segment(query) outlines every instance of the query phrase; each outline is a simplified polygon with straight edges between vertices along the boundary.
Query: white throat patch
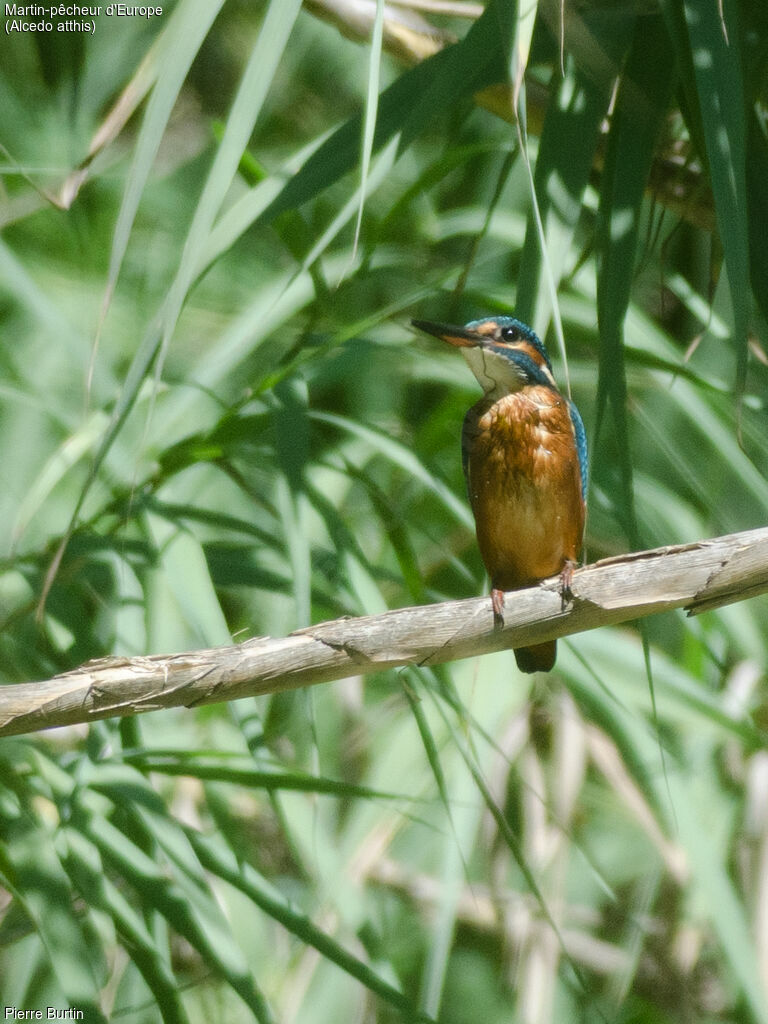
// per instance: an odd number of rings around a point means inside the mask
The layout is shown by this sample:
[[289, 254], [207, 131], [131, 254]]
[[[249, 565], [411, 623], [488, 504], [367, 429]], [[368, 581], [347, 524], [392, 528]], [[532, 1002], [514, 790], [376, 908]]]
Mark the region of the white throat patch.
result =
[[494, 351], [479, 346], [461, 348], [462, 354], [486, 395], [495, 398], [519, 391], [525, 386], [527, 379], [523, 370], [513, 361]]

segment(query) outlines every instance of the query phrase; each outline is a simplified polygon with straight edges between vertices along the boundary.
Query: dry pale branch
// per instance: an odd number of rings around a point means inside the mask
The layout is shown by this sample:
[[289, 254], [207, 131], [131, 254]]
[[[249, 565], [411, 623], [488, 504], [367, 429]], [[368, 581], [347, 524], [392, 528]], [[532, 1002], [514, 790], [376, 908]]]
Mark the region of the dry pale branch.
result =
[[239, 645], [170, 655], [100, 659], [46, 681], [0, 687], [0, 736], [183, 705], [188, 707], [286, 690], [399, 666], [435, 664], [543, 641], [684, 606], [691, 615], [768, 591], [768, 527], [691, 544], [651, 550], [607, 559], [577, 570], [572, 583], [573, 599], [564, 608], [557, 578], [506, 596], [504, 628], [494, 629], [490, 600], [486, 597], [396, 610], [379, 615], [335, 620], [298, 631], [284, 638], [254, 638]]

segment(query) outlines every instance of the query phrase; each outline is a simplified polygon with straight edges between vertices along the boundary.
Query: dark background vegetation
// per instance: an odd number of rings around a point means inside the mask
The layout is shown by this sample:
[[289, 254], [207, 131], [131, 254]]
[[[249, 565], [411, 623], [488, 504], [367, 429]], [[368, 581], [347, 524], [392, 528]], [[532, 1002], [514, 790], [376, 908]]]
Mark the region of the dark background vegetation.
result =
[[[0, 327], [0, 673], [4, 682], [41, 679], [104, 655], [178, 651], [290, 630], [329, 618], [478, 594], [486, 587], [460, 473], [459, 425], [477, 387], [459, 356], [409, 328], [410, 316], [459, 321], [514, 309], [542, 334], [586, 421], [592, 457], [586, 557], [703, 538], [763, 524], [768, 503], [764, 346], [768, 305], [767, 10], [760, 0], [609, 2], [457, 5], [446, 14], [389, 10], [382, 37], [329, 2], [178, 0], [156, 18], [97, 18], [96, 33], [4, 34], [0, 43]], [[765, 1021], [768, 953], [768, 774], [765, 748], [765, 598], [689, 619], [675, 613], [645, 623], [656, 709], [638, 629], [606, 629], [562, 641], [556, 671], [547, 678], [520, 677], [510, 653], [197, 710], [168, 711], [1, 743], [0, 755], [0, 1002], [24, 1008], [79, 1007], [90, 1021], [395, 1021], [416, 1012], [448, 1024], [596, 1020], [646, 1022]]]

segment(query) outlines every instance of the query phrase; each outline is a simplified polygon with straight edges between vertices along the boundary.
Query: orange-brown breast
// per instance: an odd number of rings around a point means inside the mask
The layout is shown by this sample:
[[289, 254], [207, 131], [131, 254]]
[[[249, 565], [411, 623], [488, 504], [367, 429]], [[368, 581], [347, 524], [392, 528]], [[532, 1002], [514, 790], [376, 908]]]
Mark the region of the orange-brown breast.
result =
[[467, 471], [469, 495], [475, 519], [479, 548], [494, 587], [505, 590], [520, 588], [560, 572], [567, 561], [576, 561], [581, 547], [584, 527], [585, 507], [582, 497], [579, 464], [567, 402], [549, 387], [533, 386], [493, 401], [486, 396], [469, 411], [464, 430], [464, 445], [468, 452]]

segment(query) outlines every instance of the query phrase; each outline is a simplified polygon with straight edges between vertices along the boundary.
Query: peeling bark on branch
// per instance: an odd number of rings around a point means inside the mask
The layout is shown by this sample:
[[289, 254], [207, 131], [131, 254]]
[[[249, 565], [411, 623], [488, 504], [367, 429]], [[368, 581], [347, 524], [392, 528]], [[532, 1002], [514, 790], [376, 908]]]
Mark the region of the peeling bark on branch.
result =
[[514, 647], [526, 646], [605, 625], [614, 624], [681, 607], [695, 614], [768, 591], [768, 527], [685, 545], [662, 548], [607, 559], [575, 571], [572, 584], [573, 600], [563, 608], [558, 578], [506, 595], [504, 628], [495, 631], [489, 597], [394, 610], [384, 614], [331, 621], [296, 632], [284, 638], [254, 638], [239, 645], [177, 654], [96, 660], [47, 681], [0, 687], [0, 737], [113, 716], [131, 715], [162, 708], [212, 703], [287, 690], [397, 666], [435, 664]]

